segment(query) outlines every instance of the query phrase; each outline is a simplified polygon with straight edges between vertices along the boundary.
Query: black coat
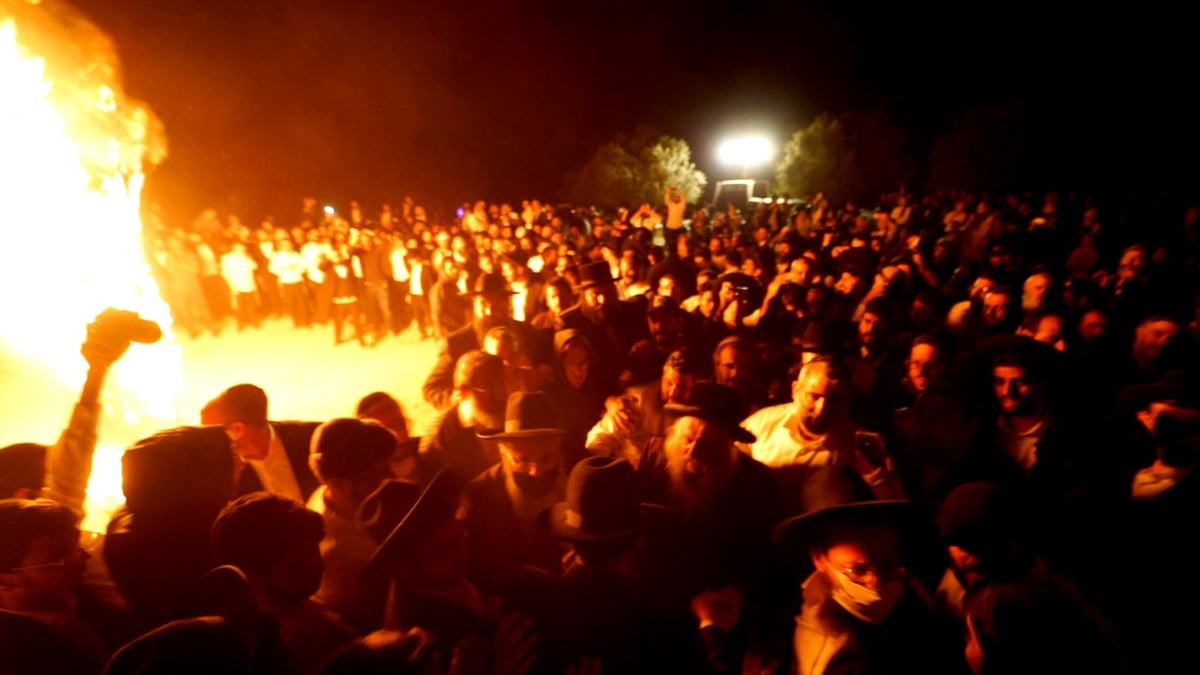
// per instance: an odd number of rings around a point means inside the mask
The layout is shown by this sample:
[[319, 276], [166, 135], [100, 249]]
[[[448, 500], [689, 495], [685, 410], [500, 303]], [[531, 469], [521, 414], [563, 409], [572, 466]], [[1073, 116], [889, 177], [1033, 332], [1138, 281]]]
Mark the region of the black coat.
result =
[[[282, 421], [284, 422], [269, 422], [283, 445], [305, 503], [320, 484], [309, 466], [309, 457], [311, 441], [314, 432], [320, 423], [310, 422]], [[252, 466], [246, 465], [238, 478], [235, 497], [265, 489]]]

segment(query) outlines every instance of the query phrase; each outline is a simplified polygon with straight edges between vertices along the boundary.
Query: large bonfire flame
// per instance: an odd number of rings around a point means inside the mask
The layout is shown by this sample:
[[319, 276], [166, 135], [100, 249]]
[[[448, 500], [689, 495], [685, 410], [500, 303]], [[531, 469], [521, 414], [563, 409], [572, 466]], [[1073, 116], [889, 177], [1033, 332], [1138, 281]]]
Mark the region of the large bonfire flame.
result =
[[148, 109], [123, 95], [112, 44], [100, 31], [67, 6], [47, 0], [0, 0], [0, 299], [0, 345], [51, 372], [73, 388], [82, 384], [87, 366], [78, 351], [87, 322], [109, 305], [138, 312], [162, 325], [165, 339], [153, 345], [135, 345], [112, 370], [103, 398], [105, 413], [89, 489], [87, 529], [101, 532], [108, 516], [122, 501], [119, 455], [124, 444], [178, 419], [175, 401], [182, 375], [181, 350], [169, 331], [171, 317], [146, 264], [139, 213], [143, 161], [160, 162], [166, 153], [161, 127]]

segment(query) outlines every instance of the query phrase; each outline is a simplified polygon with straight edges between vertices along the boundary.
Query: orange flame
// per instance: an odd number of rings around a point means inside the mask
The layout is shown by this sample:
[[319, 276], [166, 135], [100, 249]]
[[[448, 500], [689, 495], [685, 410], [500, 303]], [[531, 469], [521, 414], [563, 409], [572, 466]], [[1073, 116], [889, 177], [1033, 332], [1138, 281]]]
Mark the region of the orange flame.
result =
[[70, 9], [58, 3], [0, 0], [0, 202], [4, 215], [0, 219], [0, 344], [32, 362], [44, 365], [71, 387], [81, 386], [87, 367], [78, 350], [88, 322], [108, 305], [133, 310], [160, 323], [165, 338], [155, 345], [135, 345], [112, 370], [103, 397], [105, 413], [88, 493], [89, 518], [84, 528], [102, 532], [110, 512], [122, 502], [119, 456], [123, 445], [179, 419], [175, 403], [182, 377], [181, 348], [170, 333], [171, 314], [159, 294], [144, 253], [139, 212], [144, 156], [161, 159], [163, 152], [149, 141], [161, 133], [153, 114], [122, 94], [107, 38]]

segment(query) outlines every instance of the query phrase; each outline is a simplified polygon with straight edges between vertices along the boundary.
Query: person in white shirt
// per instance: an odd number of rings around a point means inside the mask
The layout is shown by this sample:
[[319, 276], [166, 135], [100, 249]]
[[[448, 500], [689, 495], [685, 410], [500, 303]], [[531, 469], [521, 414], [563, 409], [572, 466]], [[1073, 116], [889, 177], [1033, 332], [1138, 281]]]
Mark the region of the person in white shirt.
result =
[[269, 268], [271, 273], [278, 278], [285, 312], [292, 318], [294, 326], [298, 328], [306, 328], [309, 324], [308, 302], [304, 276], [307, 266], [303, 257], [295, 250], [291, 240], [281, 239], [270, 259]]
[[376, 542], [358, 523], [356, 516], [362, 502], [392, 476], [391, 463], [397, 440], [386, 428], [374, 421], [342, 418], [324, 423], [313, 433], [309, 463], [314, 473], [322, 483], [308, 500], [307, 507], [322, 515], [325, 523], [325, 536], [320, 546], [325, 568], [315, 600], [329, 608], [351, 624], [361, 629], [378, 620], [383, 604], [383, 597], [372, 597], [369, 588], [358, 585], [358, 578], [376, 548]]
[[257, 289], [255, 275], [258, 265], [248, 254], [245, 244], [236, 241], [230, 250], [221, 257], [221, 274], [231, 290], [239, 332], [248, 326], [259, 327]]
[[300, 252], [306, 264], [306, 276], [309, 285], [308, 294], [311, 301], [311, 316], [313, 323], [324, 324], [329, 321], [332, 301], [333, 288], [323, 268], [332, 252], [327, 240], [316, 230], [309, 230], [308, 240], [301, 248]]
[[803, 366], [792, 388], [793, 402], [767, 407], [749, 416], [741, 425], [757, 437], [755, 443], [743, 444], [742, 449], [755, 459], [776, 470], [787, 494], [798, 494], [799, 487], [815, 469], [826, 466], [841, 465], [853, 466], [868, 483], [879, 498], [901, 497], [903, 491], [888, 467], [876, 465], [859, 451], [855, 432], [859, 430], [848, 413], [852, 389], [848, 375], [830, 358], [818, 358]]

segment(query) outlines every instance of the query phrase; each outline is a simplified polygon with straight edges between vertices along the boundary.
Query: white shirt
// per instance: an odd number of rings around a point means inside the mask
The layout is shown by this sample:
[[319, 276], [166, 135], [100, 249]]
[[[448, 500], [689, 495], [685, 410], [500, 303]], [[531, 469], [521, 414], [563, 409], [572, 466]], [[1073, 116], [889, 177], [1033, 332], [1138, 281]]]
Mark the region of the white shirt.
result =
[[281, 251], [274, 252], [269, 267], [271, 273], [278, 277], [280, 284], [294, 284], [302, 282], [306, 266], [304, 259], [300, 254], [294, 251]]
[[526, 282], [522, 281], [515, 281], [512, 285], [512, 289], [514, 293], [511, 297], [511, 313], [512, 317], [515, 321], [524, 322], [526, 319], [525, 312], [528, 289]]
[[365, 601], [363, 587], [358, 584], [358, 577], [378, 546], [377, 542], [351, 518], [344, 517], [329, 510], [325, 498], [326, 488], [323, 484], [310, 497], [307, 507], [322, 516], [325, 526], [325, 535], [320, 544], [320, 552], [325, 566], [320, 586], [313, 599], [338, 614], [353, 620], [356, 609], [360, 610]]
[[411, 270], [410, 289], [410, 294], [416, 296], [422, 296], [425, 294], [425, 290], [422, 286], [421, 279], [423, 267], [423, 263], [419, 262], [415, 262]]
[[247, 463], [253, 468], [263, 486], [265, 491], [287, 497], [303, 503], [303, 498], [290, 462], [281, 441], [273, 428], [269, 424], [270, 440], [267, 456], [263, 459], [246, 459]]
[[325, 281], [325, 273], [321, 268], [321, 264], [324, 259], [329, 248], [328, 245], [310, 241], [303, 245], [300, 252], [306, 263], [307, 267], [307, 276], [313, 283], [320, 284]]
[[404, 282], [409, 280], [410, 276], [406, 261], [407, 251], [403, 248], [399, 248], [391, 251], [389, 256], [393, 273], [393, 280], [397, 282]]
[[786, 422], [794, 411], [794, 403], [785, 403], [759, 410], [746, 419], [741, 425], [757, 437], [757, 441], [745, 446], [753, 458], [771, 467], [803, 465], [814, 468], [837, 464], [842, 444], [827, 436], [807, 441], [795, 436]]
[[257, 289], [254, 277], [254, 272], [257, 268], [257, 264], [248, 255], [241, 253], [229, 252], [221, 257], [221, 274], [235, 293], [254, 293]]

